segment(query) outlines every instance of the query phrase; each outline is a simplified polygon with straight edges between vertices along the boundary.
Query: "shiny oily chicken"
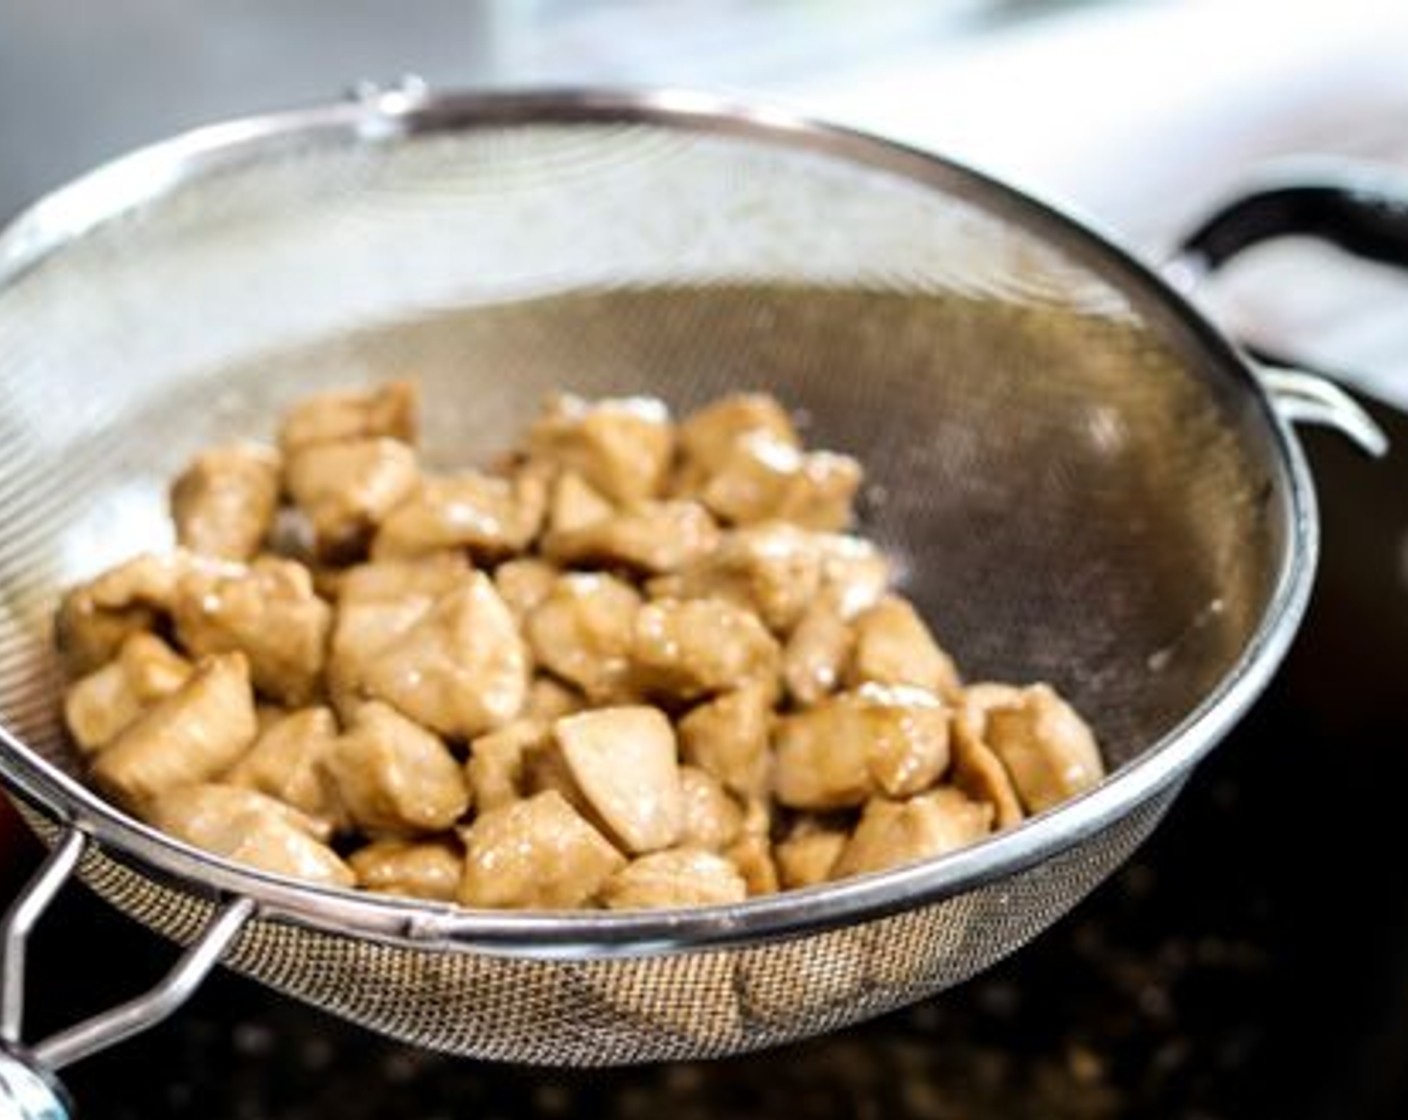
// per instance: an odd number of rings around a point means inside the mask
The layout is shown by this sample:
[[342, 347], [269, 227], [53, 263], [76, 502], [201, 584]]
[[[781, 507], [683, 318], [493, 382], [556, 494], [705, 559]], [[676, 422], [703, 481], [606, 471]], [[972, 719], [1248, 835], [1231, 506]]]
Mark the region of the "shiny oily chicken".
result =
[[275, 447], [236, 442], [202, 451], [174, 482], [169, 495], [178, 548], [137, 556], [67, 593], [56, 616], [57, 642], [70, 674], [63, 719], [97, 786], [133, 813], [182, 841], [264, 870], [320, 883], [481, 907], [629, 909], [723, 904], [939, 856], [1018, 823], [1099, 781], [1103, 764], [1093, 734], [1049, 685], [967, 684], [915, 607], [891, 586], [889, 564], [873, 544], [847, 532], [863, 471], [850, 456], [806, 449], [787, 411], [772, 397], [744, 392], [715, 401], [677, 423], [658, 399], [549, 399], [518, 445], [491, 467], [435, 474], [418, 459], [415, 385], [397, 383], [307, 397], [284, 415]]

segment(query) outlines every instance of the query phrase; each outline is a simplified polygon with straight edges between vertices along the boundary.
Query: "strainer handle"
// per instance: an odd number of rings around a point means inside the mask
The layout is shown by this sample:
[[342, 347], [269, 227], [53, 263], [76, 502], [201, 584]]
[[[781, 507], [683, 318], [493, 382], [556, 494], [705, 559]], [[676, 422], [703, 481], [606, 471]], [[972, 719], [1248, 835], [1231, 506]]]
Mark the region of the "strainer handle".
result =
[[0, 922], [0, 1120], [67, 1120], [71, 1108], [54, 1071], [156, 1025], [177, 1010], [194, 992], [256, 910], [253, 900], [242, 898], [226, 904], [185, 951], [167, 974], [147, 992], [58, 1033], [29, 1048], [22, 1045], [26, 950], [29, 936], [40, 917], [75, 870], [88, 840], [76, 827], [66, 831]]

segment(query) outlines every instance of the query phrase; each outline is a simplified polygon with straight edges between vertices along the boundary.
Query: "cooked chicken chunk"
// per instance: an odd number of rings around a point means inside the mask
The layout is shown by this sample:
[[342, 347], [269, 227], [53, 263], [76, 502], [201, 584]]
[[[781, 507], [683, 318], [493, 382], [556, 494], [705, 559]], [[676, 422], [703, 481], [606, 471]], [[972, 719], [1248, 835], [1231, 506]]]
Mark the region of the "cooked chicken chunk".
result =
[[160, 794], [176, 787], [208, 781], [227, 770], [252, 743], [258, 730], [247, 662], [243, 654], [229, 653], [203, 659], [186, 683], [142, 714], [99, 754], [93, 768], [94, 781], [123, 804], [143, 813]]
[[857, 827], [833, 868], [833, 878], [841, 878], [863, 874], [939, 856], [976, 842], [988, 834], [992, 823], [992, 806], [971, 800], [952, 787], [943, 787], [903, 802], [877, 798], [868, 802]]
[[651, 596], [685, 599], [715, 597], [735, 602], [754, 611], [775, 634], [786, 634], [817, 595], [821, 580], [822, 554], [815, 535], [783, 523], [768, 523], [725, 533], [717, 546], [674, 576], [660, 577], [649, 585]]
[[735, 445], [722, 465], [702, 485], [697, 494], [705, 506], [727, 524], [748, 524], [772, 520], [788, 521], [805, 528], [827, 531], [843, 529], [852, 519], [851, 504], [863, 476], [859, 464], [848, 456], [824, 452], [805, 453], [765, 435], [753, 435]]
[[80, 749], [89, 753], [97, 751], [115, 738], [153, 704], [178, 690], [190, 677], [194, 666], [155, 635], [137, 632], [125, 640], [115, 660], [78, 680], [67, 690], [64, 701], [64, 721]]
[[328, 671], [330, 693], [340, 708], [355, 706], [362, 682], [362, 670], [366, 662], [401, 636], [430, 610], [438, 599], [464, 584], [471, 570], [463, 553], [442, 553], [413, 560], [373, 562], [348, 569], [340, 587]]
[[747, 896], [747, 888], [743, 878], [727, 859], [707, 851], [680, 848], [638, 857], [611, 877], [602, 887], [601, 899], [609, 909], [626, 910], [730, 904], [743, 901]]
[[411, 444], [416, 440], [418, 392], [413, 382], [395, 381], [367, 390], [325, 392], [307, 397], [287, 412], [279, 432], [280, 447], [287, 453], [315, 444], [383, 437], [387, 437]]
[[134, 634], [153, 629], [170, 604], [179, 575], [189, 562], [188, 553], [179, 552], [165, 556], [144, 553], [107, 571], [92, 580], [71, 589], [61, 600], [55, 619], [55, 641], [70, 675], [83, 675], [101, 667], [116, 657], [124, 641]]
[[533, 557], [526, 557], [503, 562], [494, 570], [493, 579], [497, 591], [521, 625], [530, 613], [549, 596], [562, 573], [555, 565]]
[[259, 550], [273, 523], [280, 491], [280, 459], [272, 450], [254, 444], [240, 443], [211, 448], [199, 454], [173, 484], [169, 502], [179, 544], [197, 553], [238, 561], [250, 560]]
[[687, 600], [660, 600], [646, 604], [636, 615], [631, 653], [640, 683], [649, 693], [689, 701], [756, 682], [775, 687], [779, 656], [778, 644], [753, 613], [719, 598]]
[[678, 842], [686, 819], [674, 731], [665, 716], [656, 709], [643, 706], [602, 708], [565, 717], [552, 726], [554, 738], [573, 780], [590, 807], [626, 852], [641, 853], [667, 848]]
[[991, 804], [995, 812], [995, 824], [998, 829], [1011, 827], [1021, 822], [1025, 815], [1011, 776], [997, 755], [985, 742], [988, 710], [995, 704], [1020, 702], [1020, 691], [999, 685], [981, 684], [968, 689], [954, 714], [952, 725], [952, 748], [953, 762], [951, 779], [954, 785], [975, 800]]
[[269, 872], [330, 886], [351, 887], [355, 881], [351, 871], [322, 840], [327, 835], [316, 823], [294, 809], [256, 791], [217, 784], [200, 784], [167, 790], [153, 803], [150, 822], [161, 831], [212, 853]]
[[477, 558], [493, 559], [521, 551], [537, 536], [547, 506], [547, 480], [541, 470], [523, 470], [510, 480], [472, 471], [445, 478], [423, 477], [418, 487], [383, 519], [371, 546], [374, 559], [418, 556], [452, 548], [464, 548]]
[[683, 811], [683, 825], [677, 842], [681, 847], [717, 852], [725, 849], [741, 836], [743, 824], [742, 811], [717, 778], [697, 767], [683, 765], [678, 769]]
[[847, 682], [852, 688], [868, 682], [890, 685], [909, 685], [930, 691], [953, 703], [961, 697], [962, 687], [954, 662], [940, 647], [912, 605], [898, 596], [890, 595], [858, 616], [854, 623], [855, 644], [847, 673]]
[[469, 808], [469, 791], [461, 768], [442, 740], [384, 703], [370, 702], [355, 710], [350, 727], [327, 755], [323, 764], [351, 821], [372, 833], [416, 833], [444, 831], [456, 822]]
[[519, 799], [526, 795], [526, 755], [545, 748], [550, 738], [549, 727], [543, 722], [533, 719], [518, 719], [504, 727], [472, 740], [466, 771], [474, 805], [482, 812]]
[[635, 622], [641, 603], [638, 593], [628, 584], [607, 574], [570, 573], [557, 580], [551, 592], [526, 619], [525, 634], [538, 664], [579, 688], [594, 703], [617, 701], [629, 697]]
[[662, 402], [651, 398], [608, 399], [589, 402], [569, 394], [554, 398], [529, 431], [528, 444], [531, 456], [577, 472], [588, 484], [612, 502], [629, 502], [655, 497], [663, 492], [673, 453], [673, 434], [668, 411]]
[[814, 705], [835, 691], [839, 686], [854, 643], [854, 633], [833, 604], [821, 598], [807, 607], [788, 638], [783, 650], [781, 673], [788, 693], [800, 706]]
[[845, 829], [821, 823], [811, 818], [803, 818], [775, 848], [775, 857], [781, 883], [786, 889], [797, 889], [815, 885], [830, 880], [834, 868], [849, 840], [849, 835]]
[[617, 512], [574, 529], [548, 533], [541, 544], [545, 555], [561, 564], [618, 566], [651, 575], [678, 571], [707, 557], [719, 541], [718, 529], [708, 512], [694, 501], [644, 501], [629, 505]]
[[419, 477], [415, 453], [409, 446], [394, 439], [375, 438], [312, 444], [293, 451], [286, 463], [286, 484], [293, 501], [311, 521], [319, 557], [341, 560], [362, 554], [378, 525], [415, 490]]
[[592, 487], [575, 471], [565, 470], [559, 473], [553, 485], [547, 520], [548, 530], [554, 534], [568, 533], [609, 517], [615, 513], [616, 507]]
[[1077, 713], [1048, 685], [1040, 684], [1012, 691], [997, 701], [979, 692], [974, 705], [987, 705], [986, 720], [980, 738], [997, 756], [1009, 775], [1025, 810], [1036, 814], [1095, 785], [1105, 774], [1095, 736]]
[[775, 736], [774, 793], [781, 804], [800, 809], [825, 810], [857, 806], [879, 793], [898, 798], [923, 791], [940, 778], [949, 764], [948, 709], [929, 693], [911, 687], [866, 685], [857, 691], [839, 694], [807, 710], [779, 719]]
[[375, 841], [351, 854], [347, 861], [356, 876], [358, 886], [371, 891], [398, 896], [448, 902], [454, 901], [463, 872], [464, 858], [458, 844], [448, 837], [421, 841], [386, 839]]
[[753, 436], [762, 436], [787, 447], [800, 449], [801, 442], [787, 413], [773, 397], [757, 393], [741, 393], [724, 397], [694, 413], [680, 425], [678, 432], [681, 466], [677, 486], [680, 493], [692, 493], [706, 479], [725, 465], [737, 445]]
[[483, 812], [463, 834], [466, 855], [464, 873], [456, 896], [466, 906], [543, 909], [578, 908], [593, 899], [610, 876], [625, 864], [626, 859], [555, 791], [546, 792]]
[[327, 770], [326, 763], [337, 747], [338, 729], [332, 712], [324, 707], [311, 707], [288, 713], [262, 729], [253, 746], [220, 779], [227, 785], [256, 790], [293, 807], [313, 818], [343, 829], [349, 823]]
[[781, 887], [769, 841], [764, 836], [746, 835], [741, 837], [725, 850], [724, 855], [744, 880], [748, 897], [755, 897], [776, 893]]
[[295, 561], [265, 556], [247, 566], [195, 564], [182, 576], [172, 605], [177, 636], [186, 649], [197, 656], [239, 650], [248, 657], [254, 686], [263, 695], [292, 706], [305, 704], [319, 692], [333, 610], [314, 594], [309, 571]]
[[679, 721], [678, 730], [682, 759], [714, 776], [727, 788], [744, 797], [763, 797], [767, 792], [771, 769], [769, 744], [772, 722], [772, 689], [768, 686], [755, 684], [722, 695], [693, 709]]
[[879, 602], [887, 592], [891, 577], [891, 565], [884, 555], [870, 542], [852, 535], [837, 533], [818, 533], [814, 538], [822, 554], [822, 568], [820, 600], [847, 622]]
[[589, 705], [581, 693], [547, 676], [536, 676], [530, 685], [526, 702], [521, 713], [522, 717], [550, 723], [561, 717], [583, 710]]
[[443, 735], [467, 739], [504, 725], [518, 715], [528, 694], [529, 656], [513, 617], [487, 576], [475, 571], [391, 641], [361, 661], [358, 671], [366, 694], [389, 703], [414, 720]]

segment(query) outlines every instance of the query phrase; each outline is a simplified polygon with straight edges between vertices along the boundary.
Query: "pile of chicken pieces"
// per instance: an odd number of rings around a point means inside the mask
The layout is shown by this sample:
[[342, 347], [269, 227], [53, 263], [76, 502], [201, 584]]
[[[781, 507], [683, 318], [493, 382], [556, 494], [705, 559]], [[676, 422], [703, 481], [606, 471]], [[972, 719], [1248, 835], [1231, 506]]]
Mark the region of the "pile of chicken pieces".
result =
[[862, 472], [854, 458], [805, 448], [787, 412], [770, 396], [742, 393], [718, 400], [676, 424], [658, 399], [550, 399], [518, 448], [485, 470], [430, 474], [416, 455], [417, 388], [398, 382], [308, 397], [285, 414], [275, 448], [244, 442], [200, 453], [170, 490], [178, 549], [141, 555], [68, 592], [57, 614], [57, 643], [73, 681], [64, 698], [64, 720], [99, 789], [154, 827], [209, 852], [284, 876], [475, 907], [623, 909], [723, 904], [938, 856], [1058, 803], [1101, 778], [1101, 757], [1088, 726], [1048, 685], [964, 684], [914, 606], [892, 590], [886, 557], [847, 529]]

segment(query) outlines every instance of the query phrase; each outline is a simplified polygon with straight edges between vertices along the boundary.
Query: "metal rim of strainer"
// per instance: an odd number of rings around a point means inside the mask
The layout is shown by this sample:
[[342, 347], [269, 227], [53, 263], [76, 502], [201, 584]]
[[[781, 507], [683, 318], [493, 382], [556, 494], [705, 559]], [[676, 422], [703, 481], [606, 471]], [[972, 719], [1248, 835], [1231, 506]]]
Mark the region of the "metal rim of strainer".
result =
[[0, 773], [11, 790], [44, 813], [86, 834], [114, 858], [201, 896], [252, 898], [262, 917], [380, 941], [542, 959], [647, 955], [773, 940], [892, 914], [993, 883], [1064, 851], [1114, 823], [1181, 779], [1228, 732], [1269, 681], [1287, 651], [1308, 602], [1318, 547], [1318, 520], [1309, 470], [1288, 422], [1237, 350], [1170, 285], [1089, 224], [968, 167], [916, 148], [790, 113], [695, 92], [599, 90], [432, 94], [417, 82], [385, 88], [361, 86], [341, 102], [229, 121], [191, 131], [117, 159], [38, 201], [0, 233], [0, 297], [21, 275], [90, 230], [203, 175], [313, 141], [374, 145], [413, 135], [529, 123], [633, 124], [730, 134], [841, 158], [945, 191], [1057, 244], [1143, 302], [1254, 403], [1270, 441], [1287, 531], [1269, 603], [1240, 657], [1196, 708], [1175, 727], [1091, 791], [980, 843], [926, 863], [726, 906], [646, 912], [524, 912], [480, 911], [302, 884], [214, 857], [140, 824], [43, 759], [0, 725]]

